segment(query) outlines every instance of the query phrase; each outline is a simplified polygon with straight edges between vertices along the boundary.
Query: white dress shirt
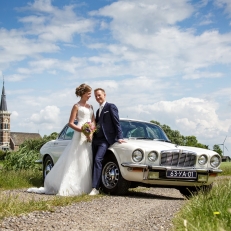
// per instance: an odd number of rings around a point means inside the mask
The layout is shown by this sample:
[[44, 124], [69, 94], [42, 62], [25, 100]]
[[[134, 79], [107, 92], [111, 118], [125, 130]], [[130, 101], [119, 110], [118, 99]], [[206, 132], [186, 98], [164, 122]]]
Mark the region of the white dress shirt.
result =
[[105, 101], [100, 105], [99, 110], [99, 117], [103, 108], [106, 103], [106, 101]]

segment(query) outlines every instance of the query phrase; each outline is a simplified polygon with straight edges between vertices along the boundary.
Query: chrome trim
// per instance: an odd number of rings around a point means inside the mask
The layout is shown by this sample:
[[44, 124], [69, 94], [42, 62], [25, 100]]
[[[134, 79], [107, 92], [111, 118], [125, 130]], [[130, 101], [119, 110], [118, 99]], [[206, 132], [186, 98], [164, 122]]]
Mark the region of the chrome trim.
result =
[[37, 160], [36, 159], [35, 164], [42, 164], [44, 162], [41, 160]]
[[144, 169], [148, 169], [148, 165], [139, 164], [131, 163], [122, 163], [120, 164], [124, 167], [139, 168]]
[[126, 163], [122, 163], [120, 164], [124, 167], [137, 168], [153, 170], [180, 170], [184, 171], [185, 170], [190, 171], [190, 170], [194, 171], [192, 170], [199, 172], [216, 173], [220, 173], [223, 171], [220, 169], [209, 169], [193, 168], [180, 168], [174, 167], [174, 168], [170, 166], [154, 166], [142, 164], [128, 163], [124, 162]]
[[196, 163], [196, 159], [197, 155], [195, 152], [182, 149], [173, 149], [169, 150], [164, 150], [160, 152], [160, 158], [161, 162], [160, 164], [164, 166], [177, 167], [194, 167]]

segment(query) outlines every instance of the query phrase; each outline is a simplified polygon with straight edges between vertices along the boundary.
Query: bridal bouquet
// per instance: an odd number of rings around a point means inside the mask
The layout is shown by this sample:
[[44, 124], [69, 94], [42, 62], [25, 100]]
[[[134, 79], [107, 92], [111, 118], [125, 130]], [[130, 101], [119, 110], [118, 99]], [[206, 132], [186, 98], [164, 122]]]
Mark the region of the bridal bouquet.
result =
[[97, 130], [94, 124], [95, 123], [87, 122], [82, 126], [82, 131], [84, 135], [88, 138], [90, 138], [91, 135]]

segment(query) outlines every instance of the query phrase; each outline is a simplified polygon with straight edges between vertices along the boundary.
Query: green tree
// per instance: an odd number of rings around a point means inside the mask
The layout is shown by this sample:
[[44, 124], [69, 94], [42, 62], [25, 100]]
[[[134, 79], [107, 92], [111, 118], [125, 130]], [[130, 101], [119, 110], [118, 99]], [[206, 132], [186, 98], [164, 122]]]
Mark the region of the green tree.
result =
[[219, 145], [214, 145], [213, 147], [213, 151], [217, 152], [221, 157], [223, 155], [223, 153]]
[[194, 136], [185, 136], [181, 135], [179, 131], [177, 130], [173, 130], [167, 125], [162, 125], [157, 121], [152, 120], [149, 122], [159, 125], [164, 131], [168, 137], [171, 141], [173, 143], [184, 146], [189, 146], [203, 148], [208, 149], [208, 145], [203, 145], [205, 144], [198, 143], [197, 138]]
[[157, 121], [152, 120], [149, 122], [154, 123], [160, 126], [164, 131], [168, 137], [171, 141], [173, 143], [180, 145], [184, 145], [184, 136], [181, 135], [179, 131], [175, 130], [172, 130], [169, 126], [164, 124], [165, 125], [162, 125]]

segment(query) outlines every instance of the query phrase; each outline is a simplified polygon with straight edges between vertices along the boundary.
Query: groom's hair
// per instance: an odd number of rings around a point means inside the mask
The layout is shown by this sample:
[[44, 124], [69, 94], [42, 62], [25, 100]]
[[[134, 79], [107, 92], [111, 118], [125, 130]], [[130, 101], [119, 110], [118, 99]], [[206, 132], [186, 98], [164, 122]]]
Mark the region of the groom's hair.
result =
[[94, 90], [94, 92], [99, 91], [99, 90], [105, 93], [105, 90], [101, 88], [98, 88]]

